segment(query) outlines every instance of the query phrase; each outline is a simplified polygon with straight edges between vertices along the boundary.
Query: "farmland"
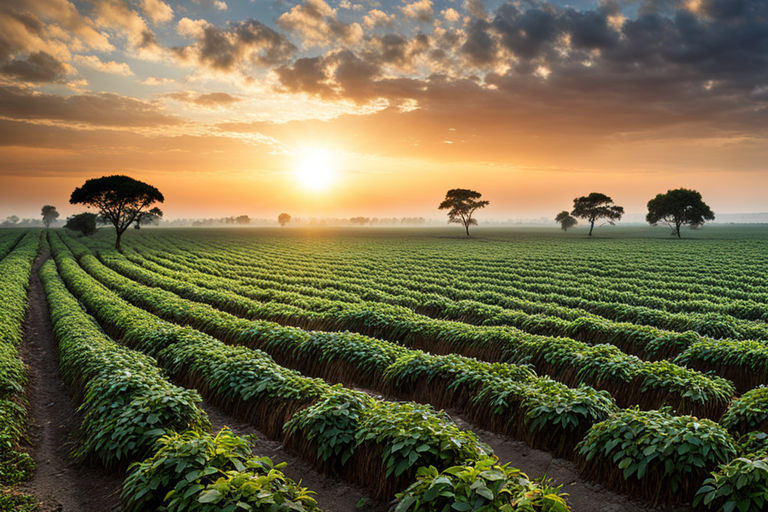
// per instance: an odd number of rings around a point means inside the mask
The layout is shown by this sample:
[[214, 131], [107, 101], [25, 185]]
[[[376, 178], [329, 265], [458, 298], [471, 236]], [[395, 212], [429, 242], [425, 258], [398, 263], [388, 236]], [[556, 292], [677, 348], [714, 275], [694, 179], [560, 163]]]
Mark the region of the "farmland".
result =
[[442, 229], [133, 229], [125, 234], [122, 253], [115, 251], [113, 233], [101, 229], [94, 237], [77, 237], [60, 230], [0, 230], [0, 274], [3, 308], [0, 318], [0, 406], [2, 410], [3, 507], [34, 507], [23, 493], [38, 497], [42, 468], [34, 431], [47, 412], [39, 407], [42, 372], [30, 334], [30, 316], [37, 307], [50, 326], [49, 358], [59, 370], [48, 376], [72, 401], [66, 472], [113, 475], [102, 482], [102, 506], [132, 510], [299, 510], [354, 511], [524, 510], [529, 511], [762, 510], [768, 503], [768, 306], [768, 227], [719, 225], [694, 232], [685, 240], [663, 238], [660, 230], [631, 227], [611, 230], [605, 239], [543, 229], [479, 229], [472, 240]]

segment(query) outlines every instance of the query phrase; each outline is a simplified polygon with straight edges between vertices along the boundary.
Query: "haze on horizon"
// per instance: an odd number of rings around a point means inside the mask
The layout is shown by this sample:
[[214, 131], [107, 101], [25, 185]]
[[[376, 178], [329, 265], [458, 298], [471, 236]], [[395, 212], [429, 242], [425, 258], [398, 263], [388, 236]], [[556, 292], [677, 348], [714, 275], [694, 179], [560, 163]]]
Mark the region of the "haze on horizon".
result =
[[186, 2], [155, 0], [4, 0], [0, 6], [0, 216], [37, 217], [43, 204], [55, 204], [64, 216], [80, 210], [68, 204], [69, 193], [86, 179], [119, 172], [150, 183], [165, 193], [165, 218], [248, 215], [272, 217], [285, 210], [297, 216], [440, 216], [435, 208], [450, 187], [478, 189], [492, 203], [481, 215], [498, 218], [551, 216], [571, 206], [573, 197], [595, 191], [607, 193], [630, 214], [640, 214], [654, 194], [678, 187], [696, 188], [717, 214], [768, 211], [768, 3], [763, 0], [574, 0], [570, 1], [430, 0], [197, 0]]

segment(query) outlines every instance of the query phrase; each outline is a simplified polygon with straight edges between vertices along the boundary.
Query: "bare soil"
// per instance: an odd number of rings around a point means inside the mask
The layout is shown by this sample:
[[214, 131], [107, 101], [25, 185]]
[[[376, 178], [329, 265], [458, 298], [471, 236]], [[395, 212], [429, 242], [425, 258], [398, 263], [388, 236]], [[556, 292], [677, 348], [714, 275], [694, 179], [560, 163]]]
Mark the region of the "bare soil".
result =
[[350, 483], [322, 475], [313, 468], [311, 464], [285, 451], [280, 443], [269, 439], [250, 424], [239, 421], [224, 413], [209, 402], [203, 402], [202, 407], [208, 415], [215, 433], [225, 426], [238, 435], [255, 435], [256, 437], [252, 445], [254, 454], [258, 456], [267, 456], [275, 463], [284, 462], [288, 464], [282, 471], [289, 477], [315, 493], [314, 497], [323, 510], [329, 512], [385, 512], [389, 509], [386, 504], [372, 500], [365, 490]]
[[38, 271], [49, 255], [46, 250], [36, 258], [30, 280], [29, 307], [24, 326], [24, 335], [20, 350], [21, 357], [28, 367], [29, 381], [27, 392], [30, 416], [29, 440], [31, 445], [29, 451], [37, 464], [37, 468], [31, 480], [19, 486], [19, 490], [35, 496], [42, 512], [106, 512], [120, 510], [119, 496], [122, 479], [120, 475], [107, 473], [103, 468], [75, 463], [69, 455], [75, 444], [74, 437], [80, 424], [81, 417], [59, 374], [57, 345], [52, 329], [48, 306]]

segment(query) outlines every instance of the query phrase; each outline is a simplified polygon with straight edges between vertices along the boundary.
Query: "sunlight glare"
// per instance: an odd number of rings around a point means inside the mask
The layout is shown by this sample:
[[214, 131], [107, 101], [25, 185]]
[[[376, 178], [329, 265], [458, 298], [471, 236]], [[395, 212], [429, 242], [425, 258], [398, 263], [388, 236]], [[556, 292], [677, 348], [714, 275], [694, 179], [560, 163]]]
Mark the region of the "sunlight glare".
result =
[[296, 179], [302, 186], [310, 190], [319, 191], [327, 189], [335, 180], [336, 176], [336, 160], [331, 152], [325, 149], [319, 148], [312, 148], [300, 154], [297, 162], [296, 173]]

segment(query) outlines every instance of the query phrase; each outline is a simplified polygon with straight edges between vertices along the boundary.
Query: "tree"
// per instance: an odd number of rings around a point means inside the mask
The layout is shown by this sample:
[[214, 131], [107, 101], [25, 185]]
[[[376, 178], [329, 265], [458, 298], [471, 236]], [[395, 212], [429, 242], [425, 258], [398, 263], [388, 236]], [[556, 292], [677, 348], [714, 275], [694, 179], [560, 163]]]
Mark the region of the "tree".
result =
[[83, 185], [73, 191], [70, 200], [70, 204], [81, 204], [98, 208], [101, 217], [114, 226], [116, 233], [115, 248], [121, 252], [121, 238], [126, 229], [135, 222], [138, 217], [155, 203], [164, 201], [164, 197], [156, 187], [120, 174], [87, 180]]
[[483, 208], [489, 204], [489, 201], [485, 200], [480, 201], [481, 194], [475, 191], [467, 189], [452, 189], [447, 192], [444, 201], [439, 205], [439, 209], [449, 209], [448, 213], [449, 223], [459, 223], [464, 225], [467, 237], [470, 238], [469, 229], [469, 225], [477, 225], [477, 220], [472, 217], [473, 213], [478, 209]]
[[565, 231], [570, 228], [576, 225], [578, 222], [574, 217], [570, 215], [568, 211], [561, 211], [555, 218], [556, 222], [560, 223], [562, 230]]
[[610, 197], [600, 193], [593, 192], [586, 196], [579, 197], [574, 199], [574, 206], [571, 215], [577, 217], [587, 220], [590, 224], [589, 236], [592, 236], [592, 234], [595, 222], [601, 219], [607, 219], [607, 223], [613, 225], [615, 221], [620, 220], [624, 212], [623, 207], [614, 205], [613, 201]]
[[353, 217], [349, 219], [350, 223], [358, 225], [363, 226], [367, 224], [372, 223], [372, 220], [370, 218], [361, 216], [356, 216], [358, 217]]
[[287, 213], [281, 213], [278, 217], [278, 221], [281, 227], [286, 225], [286, 224], [290, 223], [291, 219], [291, 215]]
[[237, 217], [236, 216], [235, 221], [236, 223], [242, 225], [246, 225], [250, 223], [251, 221], [250, 217], [246, 215], [241, 215]]
[[4, 222], [6, 224], [10, 225], [14, 225], [18, 223], [20, 219], [19, 218], [19, 217], [15, 215], [10, 215], [12, 216], [8, 216]]
[[158, 207], [154, 207], [148, 211], [140, 213], [137, 217], [134, 225], [135, 229], [140, 229], [140, 225], [154, 225], [158, 224], [164, 213]]
[[92, 213], [84, 212], [67, 218], [67, 221], [64, 227], [71, 230], [80, 232], [81, 234], [86, 236], [94, 234], [96, 231], [96, 225], [97, 215]]
[[52, 222], [54, 222], [60, 215], [55, 206], [50, 205], [46, 205], [42, 207], [41, 213], [45, 227], [49, 228]]
[[681, 189], [668, 190], [666, 194], [659, 194], [648, 202], [648, 213], [645, 219], [652, 225], [656, 225], [660, 222], [667, 224], [672, 229], [672, 234], [681, 239], [680, 227], [687, 224], [692, 228], [696, 228], [702, 225], [708, 220], [714, 220], [715, 216], [709, 206], [703, 202], [700, 192], [690, 189], [679, 188]]

